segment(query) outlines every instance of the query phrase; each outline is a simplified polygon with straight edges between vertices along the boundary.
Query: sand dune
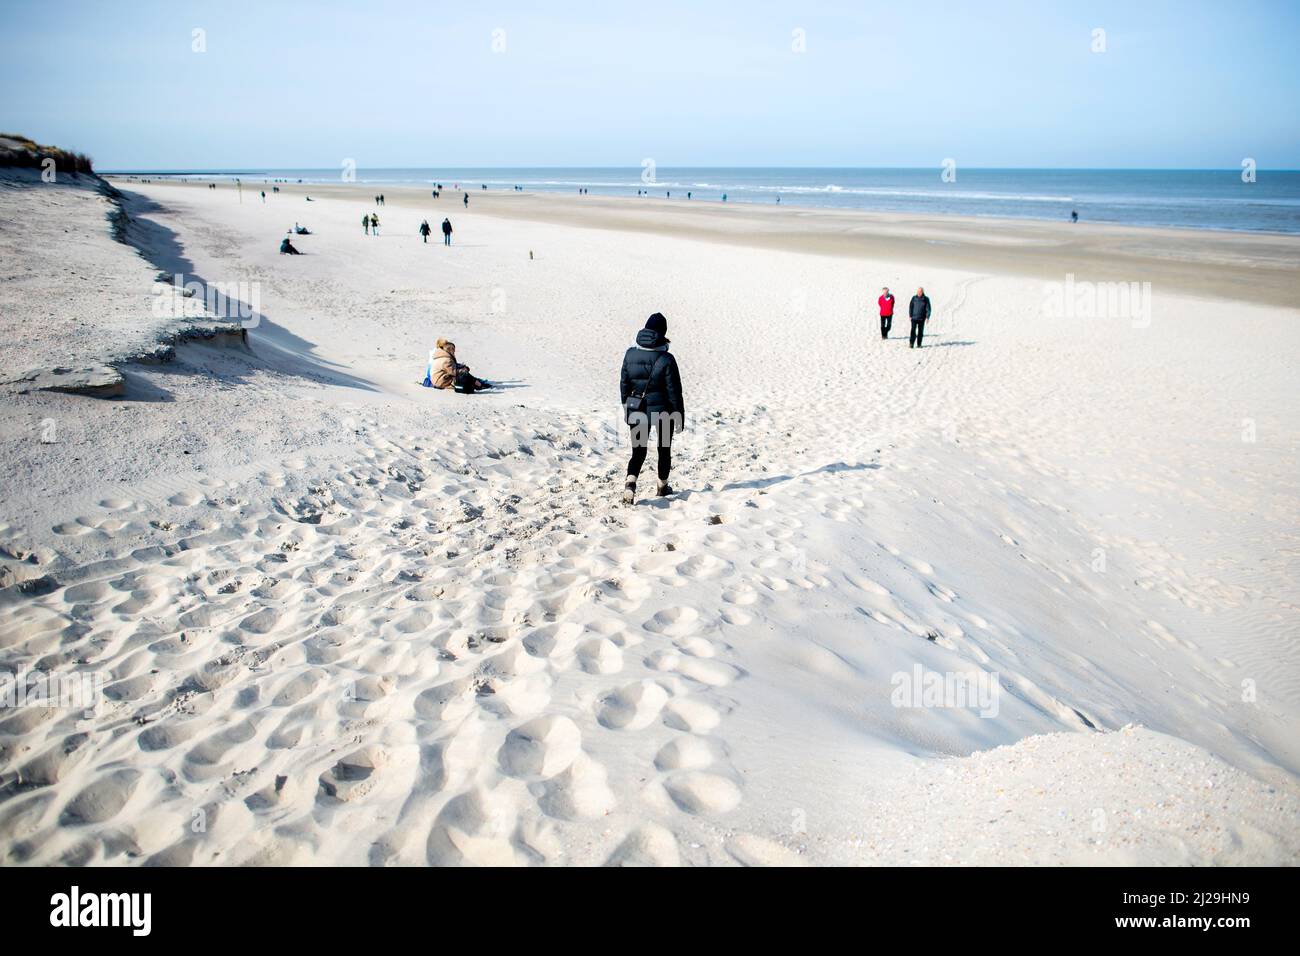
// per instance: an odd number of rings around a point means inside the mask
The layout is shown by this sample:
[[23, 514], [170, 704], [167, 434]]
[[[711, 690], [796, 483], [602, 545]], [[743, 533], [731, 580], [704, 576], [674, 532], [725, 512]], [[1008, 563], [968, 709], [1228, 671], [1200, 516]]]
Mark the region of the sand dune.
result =
[[[103, 673], [103, 699], [93, 713], [36, 707], [0, 712], [0, 851], [7, 863], [336, 864], [1294, 863], [1300, 843], [1296, 550], [1296, 310], [1258, 303], [1182, 296], [1155, 283], [1147, 319], [1045, 315], [1042, 278], [989, 270], [980, 256], [909, 262], [839, 255], [795, 231], [783, 247], [570, 223], [568, 213], [516, 215], [389, 189], [379, 238], [361, 234], [365, 189], [269, 197], [177, 185], [121, 183], [153, 260], [129, 265], [260, 284], [261, 311], [247, 351], [185, 345], [173, 365], [129, 368], [129, 401], [7, 394], [2, 538], [11, 561], [33, 563], [51, 579], [38, 593], [0, 592], [0, 653], [7, 666]], [[650, 311], [664, 311], [686, 383], [688, 430], [677, 450], [676, 497], [616, 504], [626, 454], [614, 391], [620, 354]], [[923, 351], [880, 340], [871, 302], [886, 283], [904, 301], [922, 283], [936, 306]], [[438, 335], [452, 337], [475, 369], [507, 387], [468, 398], [418, 388], [425, 355]], [[899, 704], [916, 673], [997, 680], [996, 707]], [[457, 229], [453, 248], [419, 242], [417, 223], [450, 215]], [[278, 237], [296, 220], [311, 227], [298, 259], [276, 255]], [[34, 422], [60, 422], [58, 441], [34, 441]]]

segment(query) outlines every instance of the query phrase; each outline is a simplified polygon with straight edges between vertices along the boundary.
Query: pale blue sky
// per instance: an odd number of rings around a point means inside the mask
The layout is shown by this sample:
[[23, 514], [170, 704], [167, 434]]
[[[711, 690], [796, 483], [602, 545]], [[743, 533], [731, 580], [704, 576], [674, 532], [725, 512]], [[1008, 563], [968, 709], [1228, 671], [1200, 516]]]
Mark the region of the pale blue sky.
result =
[[[576, 165], [637, 167], [648, 156], [661, 166], [720, 165], [936, 166], [950, 156], [964, 166], [1236, 168], [1249, 155], [1263, 168], [1300, 168], [1299, 4], [1293, 0], [1090, 2], [892, 0], [887, 2], [564, 3], [314, 2], [61, 2], [0, 0], [0, 128], [91, 153], [99, 168], [251, 168], [334, 167], [350, 156], [362, 166]], [[1091, 53], [1092, 30], [1106, 30], [1106, 53]], [[792, 30], [806, 30], [806, 53], [792, 52]], [[206, 53], [191, 51], [194, 28], [206, 30]], [[491, 49], [496, 28], [505, 30], [505, 52]]]

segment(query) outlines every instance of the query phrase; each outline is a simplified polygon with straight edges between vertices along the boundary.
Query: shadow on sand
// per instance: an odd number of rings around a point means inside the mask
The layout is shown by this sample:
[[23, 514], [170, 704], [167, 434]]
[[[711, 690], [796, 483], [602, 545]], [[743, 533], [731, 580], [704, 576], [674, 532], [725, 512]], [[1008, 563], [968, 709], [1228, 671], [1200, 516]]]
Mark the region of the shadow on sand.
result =
[[[374, 385], [343, 370], [342, 366], [315, 355], [316, 345], [276, 324], [249, 303], [230, 297], [226, 302], [238, 316], [249, 316], [240, 320], [249, 330], [249, 338], [283, 353], [283, 360], [276, 361], [264, 355], [259, 357], [276, 371], [330, 384], [370, 391], [378, 391]], [[164, 207], [145, 196], [120, 189], [123, 207], [131, 219], [123, 238], [151, 265], [170, 276], [183, 276], [183, 282], [199, 284], [206, 298], [209, 287], [208, 280], [196, 274], [194, 264], [187, 258], [176, 232], [144, 216], [163, 211]], [[233, 285], [229, 282], [217, 282], [224, 295]]]
[[730, 483], [722, 487], [722, 491], [745, 489], [757, 490], [767, 488], [784, 482], [814, 475], [867, 470], [876, 470], [882, 466], [878, 463], [860, 463], [852, 465], [842, 462], [835, 462], [822, 467], [795, 475], [784, 474], [746, 481]]

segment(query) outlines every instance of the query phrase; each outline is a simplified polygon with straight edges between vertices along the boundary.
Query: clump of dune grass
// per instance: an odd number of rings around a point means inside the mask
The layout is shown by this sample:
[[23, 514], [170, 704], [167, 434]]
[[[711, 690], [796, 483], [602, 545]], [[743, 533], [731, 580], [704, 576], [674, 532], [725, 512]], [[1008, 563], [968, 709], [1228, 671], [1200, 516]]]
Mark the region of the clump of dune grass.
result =
[[92, 159], [86, 154], [51, 146], [41, 145], [27, 137], [18, 134], [0, 133], [0, 167], [43, 168], [45, 159], [53, 158], [56, 172], [93, 174]]

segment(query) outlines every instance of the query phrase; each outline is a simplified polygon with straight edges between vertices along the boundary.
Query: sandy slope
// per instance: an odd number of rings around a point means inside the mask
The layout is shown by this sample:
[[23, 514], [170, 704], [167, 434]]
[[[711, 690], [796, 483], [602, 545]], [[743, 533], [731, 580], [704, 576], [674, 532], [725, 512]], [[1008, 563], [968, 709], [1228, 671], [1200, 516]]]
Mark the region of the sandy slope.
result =
[[[578, 225], [523, 217], [389, 189], [380, 238], [361, 234], [361, 199], [280, 195], [263, 206], [252, 192], [124, 183], [155, 266], [216, 281], [260, 281], [262, 310], [249, 352], [188, 347], [177, 365], [132, 370], [133, 402], [13, 395], [3, 421], [6, 543], [37, 556], [61, 586], [44, 595], [4, 594], [0, 645], [7, 663], [109, 670], [106, 699], [94, 716], [29, 708], [0, 720], [0, 839], [8, 861], [421, 863], [498, 862], [1294, 862], [1300, 839], [1296, 550], [1296, 311], [1249, 303], [1181, 298], [1156, 285], [1151, 323], [1044, 316], [1042, 279], [990, 272], [958, 242], [944, 268], [838, 256], [795, 233], [784, 248]], [[665, 311], [685, 378], [689, 418], [673, 500], [614, 504], [623, 458], [613, 393], [618, 361], [632, 333], [652, 310]], [[997, 673], [1001, 691], [995, 716], [968, 707], [895, 707], [895, 682], [919, 664], [929, 673]], [[925, 351], [879, 340], [870, 303], [882, 283], [905, 299], [923, 281], [936, 306]], [[417, 388], [425, 353], [439, 334], [506, 390], [470, 399]], [[420, 243], [414, 227], [448, 214], [457, 228], [455, 247]], [[313, 228], [298, 259], [276, 255], [278, 236], [296, 220]], [[33, 441], [32, 422], [59, 420], [61, 442]]]

